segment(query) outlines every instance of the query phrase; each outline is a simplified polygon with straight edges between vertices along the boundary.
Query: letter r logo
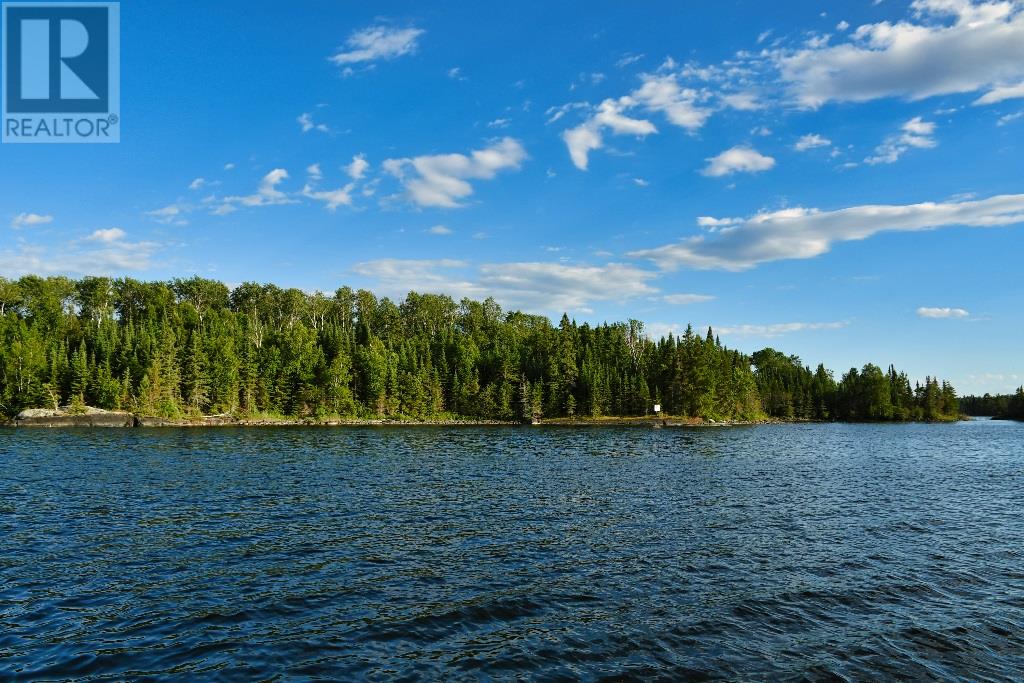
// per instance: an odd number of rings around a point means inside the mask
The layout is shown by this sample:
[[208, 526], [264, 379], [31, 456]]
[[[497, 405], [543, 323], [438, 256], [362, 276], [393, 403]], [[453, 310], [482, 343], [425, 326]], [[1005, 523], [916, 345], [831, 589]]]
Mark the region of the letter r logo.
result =
[[115, 0], [73, 1], [0, 0], [0, 62], [2, 74], [0, 85], [0, 143], [118, 143], [121, 137], [120, 100], [120, 4]]
[[109, 7], [85, 5], [9, 5], [5, 6], [4, 36], [5, 40], [6, 111], [10, 113], [100, 113], [108, 111], [110, 86], [109, 79]]

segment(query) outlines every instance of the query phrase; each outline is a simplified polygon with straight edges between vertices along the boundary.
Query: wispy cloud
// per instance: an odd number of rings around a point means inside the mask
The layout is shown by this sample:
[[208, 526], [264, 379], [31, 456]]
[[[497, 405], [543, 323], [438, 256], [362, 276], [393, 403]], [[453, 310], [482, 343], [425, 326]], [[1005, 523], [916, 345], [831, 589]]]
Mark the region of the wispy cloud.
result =
[[351, 194], [354, 186], [350, 183], [342, 187], [330, 190], [318, 190], [310, 184], [305, 185], [301, 194], [306, 197], [324, 203], [326, 209], [332, 212], [341, 206], [350, 206], [353, 200]]
[[[791, 52], [780, 52], [775, 57], [781, 76], [795, 99], [805, 106], [816, 107], [830, 101], [860, 102], [887, 97], [900, 97], [916, 100], [937, 95], [973, 92], [993, 86], [999, 87], [1024, 80], [1024, 15], [1018, 3], [1005, 1], [975, 3], [968, 0], [915, 0], [910, 4], [914, 15], [906, 20], [862, 25], [850, 34], [847, 41], [834, 45], [818, 45]], [[998, 101], [999, 94], [992, 94], [991, 101]]]
[[313, 118], [312, 114], [308, 113], [303, 113], [296, 119], [299, 125], [302, 133], [307, 133], [313, 131], [325, 133], [331, 133], [330, 129], [326, 124], [320, 123], [316, 123]]
[[975, 100], [972, 104], [975, 106], [994, 104], [1007, 100], [1012, 99], [1024, 98], [1024, 83], [1020, 83], [1015, 85], [997, 87]]
[[[680, 80], [684, 73], [663, 70], [658, 73], [641, 75], [641, 86], [628, 95], [604, 100], [582, 124], [563, 132], [562, 136], [574, 164], [581, 170], [587, 170], [590, 151], [602, 148], [604, 144], [603, 134], [645, 136], [658, 133], [656, 126], [649, 120], [628, 115], [627, 112], [638, 110], [663, 115], [670, 124], [692, 132], [702, 128], [714, 111], [713, 107], [706, 104], [711, 95], [708, 91], [683, 85]], [[739, 109], [755, 109], [761, 106], [752, 93], [720, 93], [720, 105]], [[568, 111], [564, 108], [549, 109], [549, 123], [561, 118]], [[675, 62], [668, 62], [669, 66], [674, 70]], [[577, 107], [576, 103], [565, 106]]]
[[52, 215], [48, 215], [32, 213], [27, 213], [23, 212], [14, 217], [11, 222], [11, 227], [16, 229], [24, 227], [29, 227], [43, 225], [52, 223], [54, 219]]
[[353, 181], [339, 188], [328, 190], [322, 190], [318, 189], [319, 182], [323, 179], [323, 172], [319, 163], [310, 165], [307, 169], [307, 181], [300, 194], [307, 198], [322, 202], [327, 210], [333, 212], [340, 206], [349, 206], [353, 203], [352, 192], [357, 184]]
[[[990, 227], [1024, 223], [1024, 194], [996, 196], [983, 200], [901, 205], [862, 205], [831, 211], [801, 208], [793, 208], [761, 213], [738, 222], [727, 218], [726, 226], [709, 235], [696, 235], [678, 243], [632, 252], [629, 256], [649, 259], [664, 269], [672, 270], [683, 267], [737, 271], [748, 269], [762, 263], [788, 259], [809, 259], [827, 253], [834, 243], [865, 239], [882, 232], [913, 232], [953, 226]], [[704, 221], [717, 221], [711, 217], [705, 217]]]
[[643, 59], [645, 55], [641, 54], [626, 53], [621, 58], [616, 61], [615, 66], [620, 69], [631, 65]]
[[353, 156], [352, 160], [346, 167], [346, 173], [354, 180], [360, 180], [366, 173], [370, 166], [369, 162], [365, 158], [364, 154]]
[[718, 334], [724, 336], [757, 337], [772, 338], [787, 334], [809, 331], [831, 330], [842, 329], [849, 325], [849, 321], [839, 321], [835, 322], [798, 322], [767, 324], [757, 324], [729, 325], [713, 328]]
[[188, 211], [187, 207], [181, 204], [175, 203], [153, 210], [146, 212], [146, 215], [159, 223], [167, 225], [187, 225], [188, 221], [184, 216]]
[[337, 53], [330, 58], [331, 62], [338, 65], [348, 65], [379, 60], [388, 60], [415, 53], [418, 48], [418, 40], [426, 31], [414, 27], [400, 28], [378, 25], [364, 28], [353, 33], [346, 39], [345, 44]]
[[916, 310], [918, 316], [923, 318], [940, 319], [959, 319], [968, 318], [970, 314], [968, 311], [962, 308], [940, 307], [921, 307]]
[[685, 293], [673, 294], [663, 296], [661, 301], [673, 305], [688, 305], [708, 302], [716, 299], [715, 296], [699, 294]]
[[88, 240], [106, 243], [112, 243], [122, 240], [126, 235], [124, 230], [114, 227], [116, 228], [100, 229], [96, 230], [87, 238]]
[[811, 149], [830, 146], [832, 141], [818, 134], [805, 134], [794, 144], [794, 149], [799, 152], [803, 152]]
[[462, 201], [474, 193], [470, 180], [490, 180], [503, 170], [518, 170], [527, 156], [526, 151], [518, 140], [507, 137], [493, 143], [485, 148], [471, 151], [468, 155], [460, 154], [431, 155], [408, 158], [388, 159], [382, 164], [385, 170], [403, 183], [408, 198], [420, 207], [456, 208], [463, 206]]
[[602, 131], [606, 129], [615, 134], [622, 135], [626, 134], [641, 137], [657, 132], [656, 127], [650, 121], [628, 117], [622, 113], [636, 103], [631, 98], [624, 97], [617, 100], [607, 99], [599, 105], [595, 114], [580, 126], [564, 131], [562, 136], [575, 166], [583, 171], [588, 168], [590, 151], [601, 148], [603, 144]]
[[410, 291], [445, 293], [458, 298], [465, 296], [480, 299], [492, 296], [504, 306], [540, 313], [589, 312], [592, 303], [604, 301], [625, 301], [658, 293], [649, 283], [657, 277], [657, 273], [625, 264], [609, 264], [594, 266], [539, 262], [491, 263], [475, 266], [463, 261], [446, 259], [430, 260], [383, 259], [358, 264], [353, 270], [358, 274], [373, 279], [376, 288], [390, 295], [401, 296]]
[[267, 173], [261, 180], [256, 193], [248, 195], [236, 196], [228, 196], [218, 200], [213, 212], [217, 215], [222, 215], [233, 212], [240, 207], [252, 207], [278, 205], [296, 203], [294, 199], [277, 187], [290, 177], [286, 169], [276, 168]]
[[708, 159], [708, 165], [703, 169], [702, 174], [711, 177], [719, 177], [733, 174], [738, 172], [755, 173], [770, 170], [775, 166], [775, 159], [761, 154], [751, 147], [741, 146], [736, 146]]
[[1004, 126], [1015, 121], [1019, 120], [1024, 117], [1024, 111], [1017, 112], [1001, 116], [997, 122], [997, 126]]
[[73, 240], [57, 246], [45, 246], [22, 243], [15, 248], [0, 248], [0, 271], [10, 276], [33, 274], [109, 275], [149, 271], [153, 266], [153, 256], [163, 248], [161, 244], [149, 241], [131, 242], [125, 239], [126, 233], [117, 227], [95, 231], [81, 239]]
[[888, 137], [884, 142], [875, 149], [874, 155], [865, 159], [865, 163], [873, 165], [895, 163], [911, 148], [925, 149], [935, 147], [937, 144], [933, 136], [935, 128], [935, 123], [925, 121], [919, 116], [908, 121], [901, 126], [899, 133]]

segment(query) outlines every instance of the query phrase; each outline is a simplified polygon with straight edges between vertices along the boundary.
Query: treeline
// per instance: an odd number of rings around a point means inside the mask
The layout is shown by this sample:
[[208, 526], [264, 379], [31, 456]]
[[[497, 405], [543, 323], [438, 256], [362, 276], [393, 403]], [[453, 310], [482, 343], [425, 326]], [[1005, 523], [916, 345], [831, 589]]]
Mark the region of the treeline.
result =
[[956, 392], [950, 383], [927, 377], [924, 384], [917, 383], [912, 387], [907, 375], [890, 365], [887, 371], [869, 363], [861, 369], [852, 368], [836, 383], [831, 372], [820, 364], [813, 372], [794, 356], [788, 357], [772, 348], [753, 353], [752, 360], [755, 366], [762, 403], [767, 414], [778, 417], [823, 420], [852, 421], [933, 421], [956, 419], [960, 414]]
[[906, 376], [871, 365], [849, 371], [838, 382], [820, 365], [814, 373], [798, 359], [767, 348], [750, 356], [724, 346], [711, 330], [650, 340], [639, 321], [591, 326], [563, 317], [556, 327], [546, 317], [504, 311], [492, 300], [455, 302], [447, 296], [411, 293], [400, 304], [343, 286], [333, 296], [248, 282], [231, 290], [222, 283], [196, 277], [161, 283], [87, 276], [77, 281], [62, 277], [26, 276], [16, 281], [0, 280], [0, 411], [10, 416], [27, 407], [92, 406], [169, 417], [210, 414], [435, 418], [456, 416], [508, 420], [548, 417], [644, 416], [660, 403], [666, 414], [721, 420], [752, 420], [770, 417], [833, 420], [891, 420], [946, 419], [957, 414], [957, 399], [951, 386], [931, 379], [912, 390]]
[[982, 396], [968, 396], [960, 399], [960, 409], [963, 414], [974, 416], [989, 416], [1001, 419], [1024, 420], [1024, 387], [1020, 387], [1014, 394], [998, 395], [993, 396], [987, 393]]

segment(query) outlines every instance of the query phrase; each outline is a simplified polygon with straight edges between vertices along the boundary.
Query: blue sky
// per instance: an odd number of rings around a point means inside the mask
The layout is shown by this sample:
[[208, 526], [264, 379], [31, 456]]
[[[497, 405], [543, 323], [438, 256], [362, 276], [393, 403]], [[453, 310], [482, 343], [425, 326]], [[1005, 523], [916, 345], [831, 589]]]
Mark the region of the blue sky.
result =
[[712, 325], [729, 345], [750, 351], [770, 345], [840, 371], [870, 361], [950, 378], [962, 393], [1010, 390], [1024, 382], [1021, 259], [1024, 249], [1024, 3], [951, 0], [832, 2], [659, 2], [528, 3], [377, 3], [303, 2], [122, 2], [122, 143], [114, 145], [3, 145], [0, 149], [0, 275], [86, 273], [162, 278], [197, 274], [234, 284], [251, 279], [331, 292], [343, 283], [399, 298], [409, 289], [497, 299], [507, 307], [598, 322], [636, 316], [654, 333]]

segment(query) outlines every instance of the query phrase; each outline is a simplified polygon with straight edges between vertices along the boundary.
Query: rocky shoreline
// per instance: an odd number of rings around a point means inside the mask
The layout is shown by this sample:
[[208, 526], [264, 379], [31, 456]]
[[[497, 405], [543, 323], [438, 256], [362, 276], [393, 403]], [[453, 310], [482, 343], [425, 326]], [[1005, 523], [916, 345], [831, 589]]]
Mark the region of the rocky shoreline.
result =
[[[20, 428], [150, 428], [171, 427], [180, 428], [231, 427], [346, 426], [515, 426], [523, 423], [512, 421], [469, 419], [415, 420], [383, 419], [254, 418], [248, 418], [229, 415], [218, 415], [193, 418], [166, 418], [140, 415], [125, 411], [110, 411], [93, 408], [87, 408], [79, 413], [67, 410], [37, 409], [24, 410], [5, 425]], [[720, 427], [768, 424], [778, 420], [750, 421], [708, 421], [698, 418], [658, 418], [652, 417], [557, 418], [535, 421], [534, 424], [547, 426], [592, 427], [600, 426], [617, 427], [631, 426], [651, 428], [672, 427]]]

